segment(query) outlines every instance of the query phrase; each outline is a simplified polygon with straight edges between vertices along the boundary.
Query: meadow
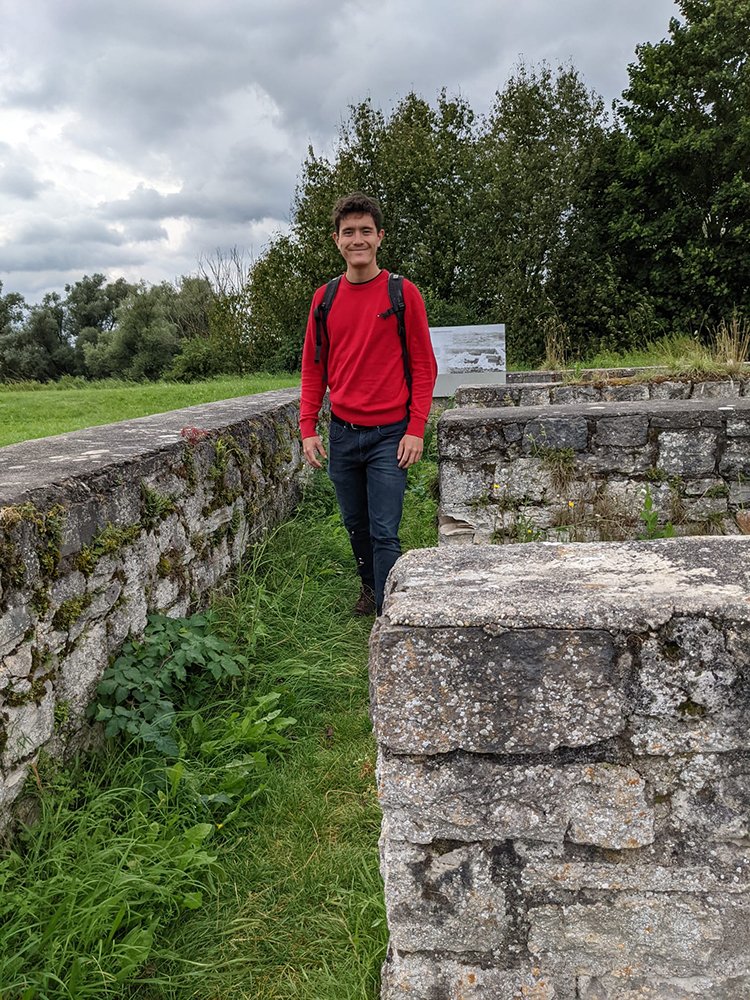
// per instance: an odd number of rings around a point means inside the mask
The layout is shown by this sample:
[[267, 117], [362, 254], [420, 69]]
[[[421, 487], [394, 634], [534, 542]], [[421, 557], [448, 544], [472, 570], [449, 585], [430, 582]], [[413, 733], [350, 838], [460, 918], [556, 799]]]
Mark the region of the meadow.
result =
[[118, 421], [229, 398], [299, 385], [299, 376], [294, 374], [275, 375], [259, 373], [244, 377], [230, 376], [188, 383], [172, 382], [130, 382], [111, 379], [93, 382], [69, 377], [53, 383], [14, 383], [0, 384], [0, 446]]

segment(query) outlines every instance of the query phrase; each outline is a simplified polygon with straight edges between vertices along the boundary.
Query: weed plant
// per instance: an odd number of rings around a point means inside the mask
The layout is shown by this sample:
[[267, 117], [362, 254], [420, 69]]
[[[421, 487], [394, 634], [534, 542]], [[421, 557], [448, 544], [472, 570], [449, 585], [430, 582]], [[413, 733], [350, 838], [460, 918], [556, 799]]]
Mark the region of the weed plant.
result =
[[[233, 593], [216, 601], [209, 619], [219, 658], [233, 648], [242, 671], [222, 671], [193, 698], [177, 691], [168, 708], [170, 743], [157, 748], [132, 712], [135, 742], [111, 738], [102, 754], [64, 770], [43, 766], [27, 794], [41, 815], [0, 859], [0, 1000], [219, 1000], [376, 1000], [386, 932], [377, 848], [380, 820], [374, 781], [375, 748], [368, 719], [367, 641], [371, 622], [349, 616], [358, 590], [347, 534], [340, 524], [330, 483], [323, 474], [316, 476], [300, 514], [251, 551]], [[425, 460], [410, 471], [402, 534], [405, 548], [436, 542], [434, 445], [428, 436]], [[132, 685], [114, 700], [129, 714], [143, 681], [137, 656], [117, 674]], [[169, 650], [200, 647], [208, 631], [183, 624], [188, 641]]]

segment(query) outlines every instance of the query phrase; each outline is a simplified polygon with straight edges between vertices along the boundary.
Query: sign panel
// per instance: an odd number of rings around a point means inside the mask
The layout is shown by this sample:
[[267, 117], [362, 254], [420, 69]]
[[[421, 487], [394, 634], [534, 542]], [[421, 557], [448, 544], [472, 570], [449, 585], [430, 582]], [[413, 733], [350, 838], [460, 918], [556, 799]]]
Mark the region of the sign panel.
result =
[[506, 364], [505, 341], [505, 324], [490, 325], [431, 327], [430, 332], [438, 367], [438, 377], [434, 392], [434, 396], [451, 396], [460, 384], [504, 384]]

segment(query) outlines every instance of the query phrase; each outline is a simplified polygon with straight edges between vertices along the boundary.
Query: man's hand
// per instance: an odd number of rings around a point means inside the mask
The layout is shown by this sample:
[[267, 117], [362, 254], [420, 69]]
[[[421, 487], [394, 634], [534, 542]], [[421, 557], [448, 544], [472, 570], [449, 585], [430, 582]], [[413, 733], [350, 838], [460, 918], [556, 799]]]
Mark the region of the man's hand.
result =
[[302, 439], [302, 446], [304, 458], [307, 463], [314, 468], [321, 469], [322, 465], [317, 456], [320, 455], [323, 459], [328, 458], [321, 439], [319, 435], [315, 435]]
[[420, 460], [423, 452], [423, 438], [407, 434], [400, 440], [397, 454], [398, 464], [400, 468], [406, 469]]

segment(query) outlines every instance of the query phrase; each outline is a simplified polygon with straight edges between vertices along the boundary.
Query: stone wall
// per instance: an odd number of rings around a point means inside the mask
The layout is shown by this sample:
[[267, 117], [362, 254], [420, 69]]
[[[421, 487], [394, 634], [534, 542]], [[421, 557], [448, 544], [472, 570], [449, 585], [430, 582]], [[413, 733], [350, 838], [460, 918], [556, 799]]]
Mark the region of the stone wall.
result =
[[750, 424], [750, 396], [731, 398], [659, 399], [490, 408], [463, 408], [446, 411], [439, 422], [440, 488], [440, 537], [443, 542], [555, 540], [621, 540], [673, 529], [676, 534], [738, 533], [750, 529]]
[[454, 394], [456, 407], [480, 407], [523, 406], [656, 400], [711, 399], [733, 399], [750, 395], [750, 373], [748, 376], [705, 380], [669, 378], [647, 381], [636, 381], [622, 377], [614, 381], [601, 380], [584, 383], [567, 383], [548, 380], [543, 382], [521, 381], [508, 385], [461, 385]]
[[179, 617], [204, 604], [238, 564], [249, 542], [290, 513], [300, 496], [302, 463], [298, 432], [298, 391], [283, 390], [180, 410], [3, 448], [0, 454], [0, 825], [5, 819], [42, 747], [57, 755], [76, 745], [86, 709], [109, 658], [129, 634], [141, 634], [150, 611]]
[[740, 1000], [750, 993], [750, 538], [685, 538], [650, 542], [465, 547], [411, 552], [399, 561], [391, 577], [384, 613], [372, 632], [370, 665], [374, 726], [379, 750], [378, 779], [383, 815], [381, 852], [391, 942], [383, 976], [383, 1000]]

